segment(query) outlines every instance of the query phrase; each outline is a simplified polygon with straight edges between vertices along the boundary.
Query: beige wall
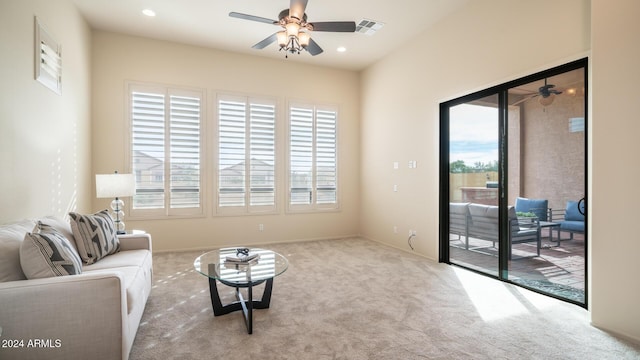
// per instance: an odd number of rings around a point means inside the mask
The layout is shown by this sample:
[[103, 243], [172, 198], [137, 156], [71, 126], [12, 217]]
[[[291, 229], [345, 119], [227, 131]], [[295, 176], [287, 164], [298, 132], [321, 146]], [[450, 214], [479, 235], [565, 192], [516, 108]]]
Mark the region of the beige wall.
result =
[[591, 164], [590, 223], [591, 243], [591, 312], [594, 325], [630, 336], [640, 341], [640, 308], [637, 303], [640, 298], [640, 282], [636, 279], [640, 271], [640, 240], [633, 225], [637, 222], [639, 195], [633, 190], [637, 185], [637, 159], [640, 152], [638, 102], [640, 47], [637, 37], [640, 32], [640, 24], [636, 16], [640, 13], [640, 2], [633, 0], [617, 0], [614, 7], [608, 0], [592, 0], [592, 55]]
[[[91, 33], [89, 28], [73, 5], [66, 1], [32, 0], [0, 0], [0, 120], [0, 210], [0, 224], [22, 218], [49, 215], [65, 216], [69, 210], [86, 211], [90, 209], [91, 199], [86, 196], [91, 186], [89, 174], [90, 146], [90, 63]], [[62, 95], [57, 95], [34, 79], [34, 16], [38, 16], [39, 20], [62, 46]]]
[[[143, 229], [153, 234], [155, 250], [191, 249], [243, 244], [248, 245], [274, 242], [343, 237], [357, 235], [359, 227], [359, 74], [351, 71], [334, 70], [291, 62], [285, 59], [273, 60], [160, 41], [96, 31], [93, 37], [93, 137], [92, 146], [93, 173], [109, 173], [115, 170], [126, 171], [125, 81], [152, 82], [205, 89], [209, 100], [206, 120], [209, 130], [215, 128], [214, 99], [219, 91], [277, 98], [279, 108], [278, 127], [280, 144], [278, 162], [279, 214], [256, 216], [214, 216], [212, 183], [213, 163], [207, 168], [207, 212], [204, 218], [161, 220], [125, 220], [128, 229]], [[286, 214], [284, 204], [286, 105], [288, 100], [305, 100], [320, 104], [338, 105], [339, 111], [339, 166], [342, 211], [318, 214]], [[94, 198], [93, 209], [98, 210], [108, 206], [109, 200]], [[264, 231], [258, 231], [259, 223], [264, 225]], [[212, 152], [211, 143], [206, 151]]]
[[536, 99], [523, 103], [524, 125], [522, 136], [523, 150], [523, 169], [522, 178], [523, 188], [519, 195], [530, 198], [548, 199], [551, 209], [565, 209], [567, 200], [578, 201], [586, 195], [585, 182], [585, 149], [586, 133], [582, 131], [573, 133], [569, 131], [569, 118], [578, 117], [584, 117], [585, 101], [584, 96], [558, 96], [550, 106], [544, 107]]

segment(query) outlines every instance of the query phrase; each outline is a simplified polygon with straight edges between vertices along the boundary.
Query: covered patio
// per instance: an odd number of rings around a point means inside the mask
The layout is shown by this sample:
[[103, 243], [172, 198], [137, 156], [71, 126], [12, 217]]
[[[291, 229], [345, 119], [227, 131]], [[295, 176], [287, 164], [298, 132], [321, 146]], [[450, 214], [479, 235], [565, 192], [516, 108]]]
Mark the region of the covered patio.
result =
[[[573, 239], [569, 241], [567, 233], [561, 233], [563, 239], [558, 246], [557, 237], [557, 232], [553, 232], [552, 242], [547, 231], [543, 231], [543, 235], [540, 256], [536, 256], [536, 243], [513, 244], [513, 258], [508, 262], [509, 280], [527, 287], [545, 292], [575, 302], [584, 304], [586, 299], [585, 294], [586, 263], [584, 234], [574, 234]], [[493, 246], [492, 242], [473, 238], [469, 239], [469, 250], [465, 249], [465, 237], [452, 236], [450, 243], [450, 257], [457, 264], [474, 270], [498, 276], [498, 248]]]

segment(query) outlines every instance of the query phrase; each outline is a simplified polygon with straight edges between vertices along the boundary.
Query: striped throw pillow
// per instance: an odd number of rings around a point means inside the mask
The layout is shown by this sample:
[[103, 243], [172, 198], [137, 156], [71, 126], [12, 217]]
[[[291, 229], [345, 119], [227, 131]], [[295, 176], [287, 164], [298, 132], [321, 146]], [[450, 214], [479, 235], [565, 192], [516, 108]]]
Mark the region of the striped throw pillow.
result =
[[68, 239], [54, 228], [39, 222], [32, 233], [26, 233], [20, 248], [20, 256], [21, 266], [25, 275], [29, 279], [45, 278], [49, 277], [80, 274], [82, 271], [82, 262], [77, 252]]
[[69, 213], [71, 219], [70, 223], [77, 246], [78, 252], [84, 263], [88, 264], [92, 264], [108, 255], [119, 251], [120, 247], [119, 240], [117, 236], [114, 222], [106, 209], [97, 213], [89, 215], [83, 215], [73, 212]]

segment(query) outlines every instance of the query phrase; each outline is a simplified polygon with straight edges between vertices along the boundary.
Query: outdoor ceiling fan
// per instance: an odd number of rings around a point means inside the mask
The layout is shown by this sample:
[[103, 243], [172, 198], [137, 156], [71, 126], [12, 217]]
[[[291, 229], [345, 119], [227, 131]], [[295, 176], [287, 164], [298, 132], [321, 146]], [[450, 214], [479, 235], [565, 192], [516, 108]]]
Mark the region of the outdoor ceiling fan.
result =
[[308, 0], [290, 0], [290, 7], [281, 11], [278, 16], [278, 20], [274, 20], [266, 18], [234, 12], [229, 13], [230, 17], [276, 25], [281, 26], [283, 30], [276, 32], [253, 46], [254, 49], [262, 49], [274, 42], [277, 41], [281, 51], [283, 50], [287, 53], [299, 53], [303, 50], [307, 51], [313, 56], [320, 54], [323, 50], [310, 36], [309, 32], [313, 31], [336, 32], [355, 32], [356, 26], [355, 21], [307, 22], [307, 15], [305, 12]]
[[539, 87], [538, 92], [522, 99], [510, 105], [517, 105], [524, 102], [536, 97], [540, 97], [539, 100], [540, 104], [544, 106], [550, 105], [554, 100], [556, 95], [562, 94], [562, 91], [554, 89], [555, 85], [551, 84], [547, 84], [547, 77], [544, 81], [544, 86]]

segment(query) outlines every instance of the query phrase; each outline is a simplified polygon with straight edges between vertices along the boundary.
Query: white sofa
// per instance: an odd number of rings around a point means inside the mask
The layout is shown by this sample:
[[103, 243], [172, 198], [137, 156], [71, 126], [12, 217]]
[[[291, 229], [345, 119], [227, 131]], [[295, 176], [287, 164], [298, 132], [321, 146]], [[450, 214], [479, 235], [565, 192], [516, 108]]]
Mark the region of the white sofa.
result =
[[27, 279], [21, 267], [20, 247], [27, 232], [32, 232], [38, 220], [55, 228], [74, 244], [73, 235], [69, 223], [56, 218], [46, 217], [40, 219], [26, 220], [0, 226], [0, 359], [128, 359], [129, 355], [152, 286], [152, 243], [150, 234], [130, 234], [119, 236], [120, 250], [103, 258], [91, 265], [82, 264], [81, 274]]

